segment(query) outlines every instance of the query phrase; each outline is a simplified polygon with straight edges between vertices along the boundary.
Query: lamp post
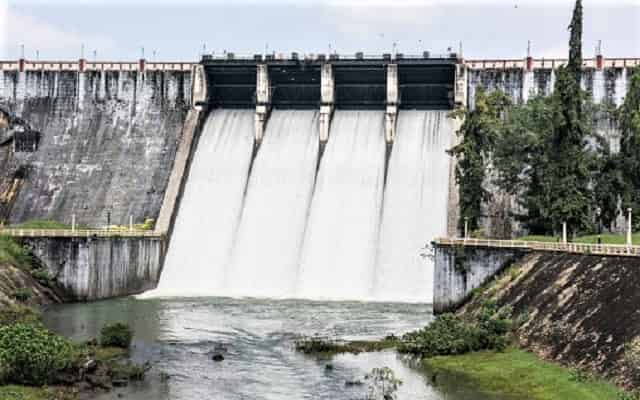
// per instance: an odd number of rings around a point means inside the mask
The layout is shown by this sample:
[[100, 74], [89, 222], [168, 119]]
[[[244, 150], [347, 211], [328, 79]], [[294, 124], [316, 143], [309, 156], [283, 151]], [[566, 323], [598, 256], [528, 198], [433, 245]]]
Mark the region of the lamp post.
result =
[[562, 224], [562, 243], [565, 244], [567, 243], [567, 224], [568, 223], [564, 222]]
[[110, 229], [111, 221], [111, 208], [110, 206], [107, 210], [107, 215], [106, 213], [107, 221], [106, 230], [108, 230]]
[[597, 244], [601, 244], [602, 242], [601, 234], [602, 234], [601, 214], [601, 208], [599, 207], [598, 206], [596, 210], [596, 214], [597, 222], [596, 220], [597, 226]]
[[468, 223], [469, 217], [464, 217], [464, 222], [465, 220], [464, 227], [464, 239], [467, 239], [468, 237]]
[[628, 213], [627, 228], [627, 233], [626, 242], [627, 246], [631, 246], [632, 244], [632, 208], [627, 208]]

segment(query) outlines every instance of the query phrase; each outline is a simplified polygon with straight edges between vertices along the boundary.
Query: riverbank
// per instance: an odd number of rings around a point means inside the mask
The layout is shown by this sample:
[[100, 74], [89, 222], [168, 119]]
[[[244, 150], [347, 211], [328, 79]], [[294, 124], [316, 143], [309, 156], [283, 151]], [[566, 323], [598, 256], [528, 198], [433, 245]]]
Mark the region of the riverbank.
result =
[[511, 347], [502, 352], [478, 352], [452, 356], [439, 356], [423, 360], [423, 366], [427, 375], [436, 386], [461, 385], [472, 387], [488, 398], [540, 400], [619, 400], [624, 393], [612, 383], [586, 375], [551, 362], [541, 360], [533, 354], [517, 348]]

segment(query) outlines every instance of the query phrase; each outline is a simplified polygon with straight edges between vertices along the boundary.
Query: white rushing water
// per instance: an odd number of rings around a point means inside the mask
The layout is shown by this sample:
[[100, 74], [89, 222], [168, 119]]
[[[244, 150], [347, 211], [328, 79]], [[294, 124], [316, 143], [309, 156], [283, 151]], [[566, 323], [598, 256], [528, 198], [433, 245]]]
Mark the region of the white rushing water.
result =
[[385, 147], [382, 111], [336, 111], [332, 122], [329, 140], [318, 169], [318, 113], [314, 111], [274, 111], [270, 117], [262, 144], [252, 163], [253, 137], [253, 111], [215, 110], [207, 119], [198, 144], [158, 288], [143, 297], [190, 296], [217, 296], [411, 302], [432, 302], [433, 260], [421, 257], [422, 248], [434, 238], [446, 234], [449, 169], [449, 157], [446, 153], [454, 134], [453, 123], [445, 111], [403, 111], [399, 113], [396, 139], [389, 162], [385, 187]]
[[378, 254], [374, 294], [375, 300], [394, 301], [431, 302], [433, 287], [433, 260], [421, 257], [421, 249], [433, 239], [446, 234], [450, 158], [445, 151], [451, 146], [454, 133], [453, 123], [445, 111], [401, 111], [399, 115], [396, 138], [389, 163], [385, 192], [380, 243]]
[[144, 296], [187, 296], [219, 294], [222, 289], [224, 269], [228, 262], [241, 211], [253, 148], [253, 136], [254, 110], [215, 110], [209, 116], [203, 128], [190, 170], [189, 179], [184, 192], [158, 288]]
[[274, 111], [270, 117], [263, 141], [254, 162], [232, 260], [227, 271], [226, 293], [237, 296], [270, 297], [292, 297], [294, 293], [301, 246], [315, 179], [318, 154], [318, 113], [313, 111]]
[[306, 230], [298, 280], [297, 296], [301, 298], [366, 300], [371, 299], [375, 257], [379, 232], [380, 212], [383, 192], [385, 147], [383, 131], [383, 113], [376, 111], [337, 111], [334, 116], [327, 145], [320, 166]]

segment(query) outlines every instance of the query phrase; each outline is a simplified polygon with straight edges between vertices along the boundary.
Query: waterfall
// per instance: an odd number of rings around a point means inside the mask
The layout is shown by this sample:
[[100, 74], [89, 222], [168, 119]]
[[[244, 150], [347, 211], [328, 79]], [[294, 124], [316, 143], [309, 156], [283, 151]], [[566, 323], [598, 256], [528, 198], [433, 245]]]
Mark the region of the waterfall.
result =
[[232, 260], [227, 271], [227, 289], [231, 295], [266, 297], [290, 297], [294, 295], [300, 250], [314, 184], [318, 153], [318, 113], [313, 111], [274, 111], [269, 120], [263, 141], [254, 162]]
[[189, 179], [184, 192], [158, 288], [145, 296], [174, 296], [216, 295], [221, 294], [224, 272], [233, 244], [233, 240], [240, 214], [253, 150], [254, 112], [250, 110], [215, 110], [209, 116], [203, 128], [190, 170]]
[[433, 279], [433, 260], [421, 257], [421, 249], [433, 239], [446, 235], [449, 179], [449, 157], [445, 152], [451, 145], [454, 132], [453, 123], [445, 111], [401, 111], [399, 115], [396, 138], [390, 160], [385, 191], [380, 242], [378, 252], [374, 296], [376, 300], [395, 301], [428, 302], [432, 301]]
[[332, 122], [329, 139], [321, 163], [306, 229], [298, 279], [297, 297], [312, 298], [364, 300], [371, 298], [373, 286], [375, 257], [379, 232], [380, 211], [383, 191], [385, 147], [383, 131], [383, 113], [375, 111], [337, 111]]

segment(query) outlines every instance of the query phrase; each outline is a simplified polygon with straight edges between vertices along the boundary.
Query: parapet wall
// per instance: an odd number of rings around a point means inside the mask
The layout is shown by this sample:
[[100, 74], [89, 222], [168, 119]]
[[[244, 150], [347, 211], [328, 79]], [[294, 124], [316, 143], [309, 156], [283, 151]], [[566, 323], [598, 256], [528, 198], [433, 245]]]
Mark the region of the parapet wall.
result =
[[0, 220], [15, 223], [33, 219], [52, 219], [70, 223], [74, 214], [78, 224], [97, 226], [128, 223], [130, 215], [137, 222], [158, 216], [191, 99], [191, 63], [86, 63], [80, 62], [43, 63], [21, 62], [16, 64], [0, 63], [0, 107], [25, 120], [41, 134], [38, 148], [32, 152], [13, 151], [12, 146], [0, 146]]

